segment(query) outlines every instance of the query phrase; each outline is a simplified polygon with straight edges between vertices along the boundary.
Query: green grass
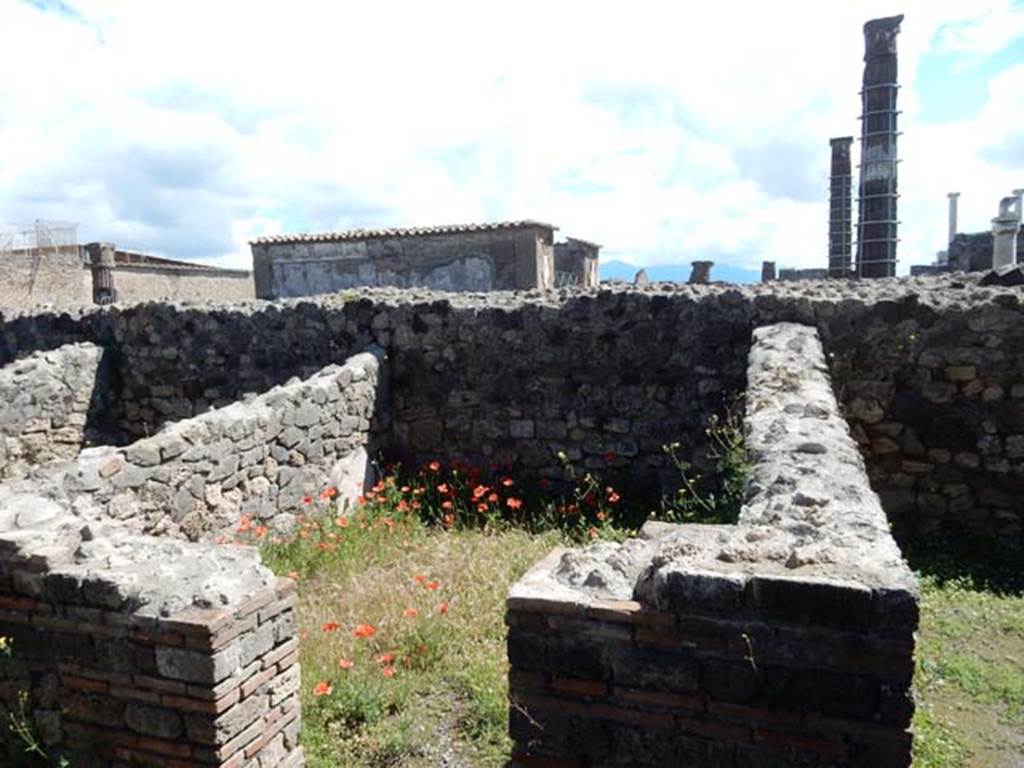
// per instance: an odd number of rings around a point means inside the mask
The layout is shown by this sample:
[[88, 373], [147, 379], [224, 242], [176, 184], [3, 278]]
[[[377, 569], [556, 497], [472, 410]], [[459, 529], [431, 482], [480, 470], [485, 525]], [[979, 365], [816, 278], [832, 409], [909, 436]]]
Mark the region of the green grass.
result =
[[472, 527], [423, 522], [407, 505], [413, 495], [393, 480], [356, 511], [343, 516], [335, 512], [303, 519], [295, 536], [282, 540], [249, 530], [245, 536], [258, 536], [266, 563], [278, 573], [298, 578], [302, 670], [303, 738], [310, 766], [428, 766], [444, 762], [445, 756], [458, 756], [453, 765], [502, 766], [507, 760], [507, 671], [503, 604], [508, 587], [567, 534], [553, 532], [539, 534], [494, 524]]
[[997, 768], [1024, 763], [1024, 573], [1020, 572], [1020, 554], [935, 541], [908, 554], [921, 580], [922, 616], [918, 639], [915, 690], [917, 708], [915, 720], [915, 768]]
[[[579, 522], [542, 533], [536, 523], [525, 530], [456, 504], [452, 520], [433, 507], [445, 497], [430, 498], [430, 508], [413, 513], [408, 501], [430, 495], [401, 489], [401, 480], [386, 483], [358, 510], [341, 518], [336, 513], [302, 520], [297, 535], [286, 540], [261, 538], [265, 561], [277, 572], [298, 578], [302, 638], [304, 741], [311, 766], [353, 767], [454, 765], [503, 766], [508, 757], [504, 598], [510, 585], [557, 543], [579, 539]], [[999, 768], [1024, 762], [1024, 591], [1018, 561], [991, 550], [964, 552], [944, 542], [918, 548], [908, 556], [920, 579], [923, 603], [915, 679], [915, 768]], [[620, 538], [624, 530], [604, 524], [599, 535]], [[371, 637], [357, 637], [355, 631], [361, 623], [375, 628]], [[502, 499], [522, 491], [514, 484], [504, 489]], [[315, 695], [317, 683], [330, 686], [330, 694]]]

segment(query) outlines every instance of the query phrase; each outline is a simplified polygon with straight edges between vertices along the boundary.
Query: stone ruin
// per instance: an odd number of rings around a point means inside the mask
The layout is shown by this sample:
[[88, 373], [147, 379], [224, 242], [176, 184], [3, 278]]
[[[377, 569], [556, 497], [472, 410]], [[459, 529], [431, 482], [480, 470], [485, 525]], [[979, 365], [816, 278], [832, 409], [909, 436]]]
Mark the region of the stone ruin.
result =
[[453, 294], [375, 288], [349, 296], [199, 307], [156, 304], [5, 316], [0, 323], [0, 480], [0, 635], [13, 637], [17, 656], [0, 667], [0, 701], [29, 690], [29, 710], [46, 744], [81, 765], [300, 766], [298, 645], [292, 581], [275, 579], [251, 549], [215, 545], [246, 516], [271, 528], [288, 529], [302, 498], [333, 482], [354, 495], [366, 480], [368, 457], [378, 454], [407, 463], [459, 458], [514, 465], [525, 477], [560, 478], [559, 452], [579, 469], [603, 465], [606, 452], [654, 497], [673, 477], [662, 444], [680, 441], [684, 459], [701, 465], [705, 421], [736, 393], [745, 394], [745, 431], [753, 464], [737, 526], [647, 526], [636, 541], [553, 555], [535, 567], [509, 594], [510, 724], [518, 765], [908, 766], [916, 587], [894, 540], [937, 533], [987, 535], [1019, 547], [1024, 539], [1024, 327], [1019, 289], [981, 286], [979, 279], [946, 276], [926, 279], [772, 283], [750, 286], [661, 284], [521, 293]]

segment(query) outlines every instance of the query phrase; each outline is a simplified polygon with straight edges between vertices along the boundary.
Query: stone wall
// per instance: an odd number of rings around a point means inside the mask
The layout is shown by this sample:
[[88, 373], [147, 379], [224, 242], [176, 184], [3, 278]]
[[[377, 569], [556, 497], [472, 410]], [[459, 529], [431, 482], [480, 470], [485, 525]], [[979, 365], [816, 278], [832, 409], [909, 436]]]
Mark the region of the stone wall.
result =
[[579, 467], [600, 464], [605, 451], [618, 454], [618, 467], [653, 476], [672, 476], [660, 445], [677, 439], [698, 455], [702, 450], [704, 420], [743, 388], [751, 329], [785, 319], [816, 326], [827, 351], [836, 392], [867, 461], [871, 478], [901, 536], [936, 530], [977, 533], [1024, 545], [1024, 457], [1019, 449], [1024, 430], [1024, 318], [1019, 289], [979, 286], [975, 274], [923, 279], [779, 282], [747, 286], [679, 286], [661, 283], [645, 287], [474, 296], [372, 289], [351, 297], [214, 307], [147, 305], [72, 313], [50, 312], [8, 317], [0, 326], [0, 362], [81, 339], [104, 345], [115, 353], [120, 384], [117, 424], [135, 437], [153, 433], [166, 422], [187, 418], [342, 360], [373, 343], [386, 350], [393, 373], [391, 429], [383, 436], [388, 451], [408, 464], [439, 457], [514, 464], [536, 473], [556, 473], [555, 452], [565, 449]]
[[341, 233], [337, 235], [262, 238], [251, 244], [257, 297], [282, 298], [330, 293], [366, 286], [423, 287], [448, 291], [482, 291], [554, 287], [553, 226], [526, 222], [470, 229], [440, 228], [440, 232], [396, 230], [392, 233]]
[[52, 495], [68, 499], [84, 519], [121, 521], [132, 532], [198, 539], [232, 535], [244, 515], [254, 526], [264, 524], [283, 532], [291, 529], [296, 515], [332, 481], [347, 499], [362, 494], [375, 444], [371, 431], [383, 426], [374, 420], [379, 387], [383, 385], [380, 356], [367, 353], [354, 356], [343, 366], [330, 366], [310, 378], [274, 388], [263, 395], [167, 426], [160, 433], [122, 448], [103, 446], [86, 450], [73, 462], [46, 475], [38, 474], [30, 481], [52, 489]]
[[750, 357], [745, 428], [752, 467], [739, 526], [647, 524], [641, 538], [618, 544], [605, 542], [581, 551], [555, 551], [511, 589], [507, 606], [513, 763], [522, 766], [802, 766], [882, 768], [910, 766], [914, 632], [918, 619], [916, 585], [888, 530], [886, 516], [864, 473], [864, 466], [832, 393], [822, 350], [812, 327], [783, 324], [757, 329]]
[[5, 491], [0, 510], [0, 635], [10, 640], [11, 658], [0, 660], [0, 715], [18, 711], [18, 694], [28, 693], [25, 711], [51, 757], [63, 756], [76, 768], [139, 765], [187, 768], [191, 766], [254, 766], [258, 768], [299, 768], [303, 763], [302, 747], [298, 746], [300, 679], [292, 581], [278, 580], [259, 564], [258, 552], [248, 547], [219, 547], [134, 536], [116, 526], [85, 522], [53, 500], [31, 495], [13, 496]]
[[109, 377], [105, 375], [102, 349], [87, 342], [63, 346], [51, 351], [36, 353], [0, 369], [0, 480], [21, 475], [31, 466], [75, 457], [94, 428], [99, 412], [105, 410], [104, 402], [110, 393]]
[[143, 264], [137, 265], [119, 264], [111, 270], [118, 303], [125, 304], [147, 301], [213, 301], [222, 302], [239, 301], [255, 298], [255, 292], [252, 273], [241, 270], [190, 269], [185, 267], [161, 267]]
[[24, 250], [5, 253], [1, 265], [3, 278], [0, 282], [0, 309], [23, 309], [45, 304], [59, 306], [78, 306], [92, 304], [91, 272], [85, 267], [76, 247], [69, 250], [45, 251], [36, 256]]
[[[992, 269], [994, 240], [991, 231], [976, 233], [960, 233], [955, 236], [948, 248], [948, 266], [950, 270], [969, 271], [982, 271]], [[1017, 245], [1017, 263], [1024, 263], [1024, 237], [1018, 236]]]

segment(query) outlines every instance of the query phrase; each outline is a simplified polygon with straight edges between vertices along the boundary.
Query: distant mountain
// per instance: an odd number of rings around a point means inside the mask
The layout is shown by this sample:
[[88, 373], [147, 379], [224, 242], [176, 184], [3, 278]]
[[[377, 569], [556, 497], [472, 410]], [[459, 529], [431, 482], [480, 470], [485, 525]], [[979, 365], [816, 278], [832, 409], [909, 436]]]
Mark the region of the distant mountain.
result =
[[[687, 282], [691, 269], [690, 264], [664, 264], [644, 267], [651, 282], [667, 281], [678, 282]], [[760, 282], [760, 271], [745, 269], [725, 264], [716, 264], [712, 270], [712, 280], [739, 283]], [[631, 283], [640, 267], [619, 261], [599, 261], [599, 279], [620, 279]]]

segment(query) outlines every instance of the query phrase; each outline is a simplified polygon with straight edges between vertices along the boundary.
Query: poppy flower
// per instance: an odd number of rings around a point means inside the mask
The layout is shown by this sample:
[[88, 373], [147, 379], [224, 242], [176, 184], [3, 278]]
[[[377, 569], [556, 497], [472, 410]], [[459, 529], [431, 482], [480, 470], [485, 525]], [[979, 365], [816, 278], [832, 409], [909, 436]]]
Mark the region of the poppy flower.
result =
[[477, 505], [477, 510], [479, 513], [483, 513], [487, 512], [488, 508], [488, 507], [487, 503], [482, 502]]
[[505, 487], [511, 487], [515, 484], [512, 478], [506, 477], [501, 480], [501, 484]]
[[520, 499], [513, 497], [509, 497], [506, 501], [506, 505], [511, 509], [516, 510], [522, 508], [522, 502]]
[[320, 493], [320, 498], [325, 501], [330, 499], [337, 495], [337, 489], [333, 487], [327, 487]]
[[343, 528], [348, 527], [348, 521], [347, 517], [343, 516], [339, 516], [335, 522], [338, 527]]
[[403, 611], [405, 617], [413, 618], [418, 615], [418, 610], [414, 607], [408, 607]]
[[438, 492], [444, 495], [450, 493], [450, 487], [446, 483], [442, 483], [437, 486]]
[[322, 624], [322, 632], [333, 632], [339, 629], [340, 625], [336, 622], [330, 621]]
[[313, 503], [313, 497], [310, 495], [305, 495], [302, 499], [302, 503], [305, 505], [309, 505]]
[[589, 538], [594, 539], [598, 538], [599, 532], [595, 527], [591, 526], [588, 531]]
[[445, 528], [451, 528], [454, 523], [454, 516], [450, 513], [443, 516], [442, 522]]
[[341, 658], [338, 663], [339, 668], [346, 670], [350, 669], [354, 667], [354, 663], [351, 659]]
[[376, 630], [372, 625], [366, 624], [359, 624], [354, 631], [355, 638], [369, 638], [376, 634]]
[[330, 695], [333, 689], [329, 682], [325, 681], [318, 681], [313, 689], [313, 695], [317, 697], [326, 695]]
[[428, 469], [433, 472], [437, 472], [441, 469], [441, 463], [435, 460], [428, 464]]
[[384, 667], [381, 672], [383, 676], [390, 679], [394, 677], [396, 673], [394, 667], [389, 665]]
[[484, 496], [490, 490], [488, 486], [481, 485], [477, 485], [473, 490], [473, 498], [478, 499]]
[[487, 498], [488, 502], [493, 503], [497, 503], [499, 500], [499, 496], [495, 493], [491, 493]]
[[440, 582], [435, 580], [433, 581], [427, 582], [423, 584], [424, 588], [431, 591], [436, 591], [440, 586]]
[[447, 500], [442, 502], [441, 506], [443, 509], [450, 510], [454, 508], [454, 504], [451, 500]]
[[441, 602], [437, 604], [436, 609], [439, 614], [446, 615], [449, 610], [449, 604], [446, 602]]
[[387, 652], [381, 654], [377, 657], [376, 661], [381, 664], [390, 666], [394, 660], [395, 657], [393, 653]]
[[414, 583], [421, 584], [428, 580], [427, 576], [418, 574], [413, 576]]

